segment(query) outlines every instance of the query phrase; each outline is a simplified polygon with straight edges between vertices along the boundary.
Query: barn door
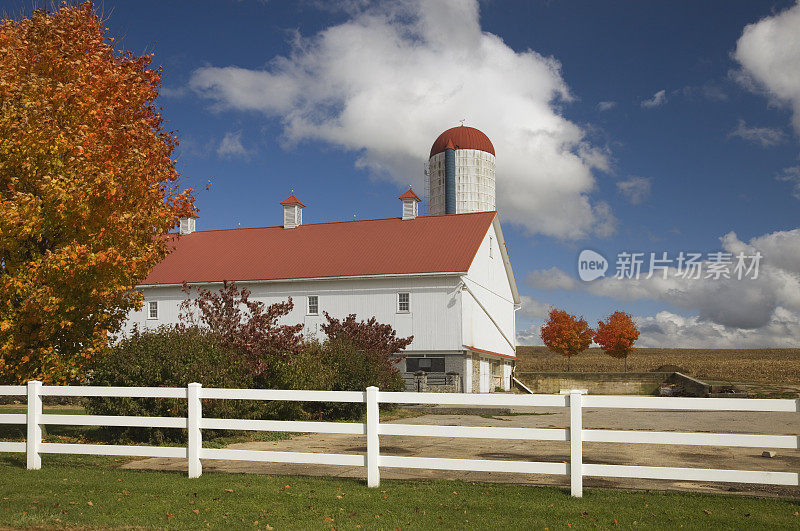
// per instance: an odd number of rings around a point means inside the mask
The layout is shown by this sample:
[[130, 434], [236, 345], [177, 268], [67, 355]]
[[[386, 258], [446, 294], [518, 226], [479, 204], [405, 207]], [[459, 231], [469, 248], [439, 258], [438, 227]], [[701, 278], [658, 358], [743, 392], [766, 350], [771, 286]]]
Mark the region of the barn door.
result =
[[480, 363], [480, 384], [479, 389], [481, 393], [488, 393], [490, 390], [490, 367], [489, 360], [481, 358]]

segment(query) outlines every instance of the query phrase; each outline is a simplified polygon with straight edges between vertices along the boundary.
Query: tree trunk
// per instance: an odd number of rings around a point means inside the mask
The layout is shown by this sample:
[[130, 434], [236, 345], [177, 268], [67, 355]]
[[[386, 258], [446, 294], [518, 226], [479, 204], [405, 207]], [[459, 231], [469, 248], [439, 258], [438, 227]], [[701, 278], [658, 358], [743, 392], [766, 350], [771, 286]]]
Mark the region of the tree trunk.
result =
[[627, 372], [627, 354], [624, 358], [624, 372]]

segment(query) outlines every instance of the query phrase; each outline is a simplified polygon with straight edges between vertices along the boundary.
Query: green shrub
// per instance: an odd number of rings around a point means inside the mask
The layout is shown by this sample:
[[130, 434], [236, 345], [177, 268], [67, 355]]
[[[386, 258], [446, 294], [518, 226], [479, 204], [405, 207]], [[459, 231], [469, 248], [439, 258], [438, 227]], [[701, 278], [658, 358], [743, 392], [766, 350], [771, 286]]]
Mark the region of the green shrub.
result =
[[[201, 383], [205, 387], [250, 388], [259, 387], [242, 355], [237, 351], [225, 346], [218, 336], [206, 330], [195, 327], [181, 328], [163, 326], [151, 331], [137, 332], [113, 347], [110, 353], [94, 362], [91, 373], [91, 385], [101, 386], [150, 387], [184, 387], [193, 382]], [[87, 410], [90, 414], [144, 416], [187, 416], [187, 400], [155, 398], [114, 398], [96, 397], [87, 400]], [[256, 401], [228, 400], [203, 400], [203, 416], [213, 418], [269, 418], [275, 415], [268, 403]], [[108, 428], [110, 439], [117, 441], [133, 440], [160, 443], [185, 439], [185, 430], [154, 428]]]
[[[352, 340], [340, 338], [323, 342], [309, 341], [290, 357], [267, 356], [255, 371], [251, 359], [217, 333], [195, 326], [163, 326], [154, 330], [138, 332], [116, 344], [109, 354], [94, 361], [91, 372], [91, 385], [130, 387], [184, 387], [193, 382], [201, 383], [204, 387], [225, 388], [256, 388], [361, 391], [374, 385], [385, 391], [400, 391], [405, 388], [401, 374], [382, 351], [359, 349]], [[266, 419], [317, 419], [332, 420], [360, 418], [364, 413], [364, 404], [279, 402], [203, 399], [203, 417], [210, 418]], [[187, 401], [182, 399], [94, 397], [86, 400], [89, 414], [104, 415], [183, 417], [187, 416]], [[185, 429], [110, 427], [105, 429], [109, 439], [116, 442], [139, 441], [159, 444], [175, 441], [186, 441]], [[204, 430], [208, 437], [223, 435], [221, 431]]]
[[[373, 351], [366, 351], [359, 349], [349, 340], [337, 339], [320, 343], [315, 341], [307, 343], [302, 353], [294, 358], [291, 365], [285, 367], [292, 373], [286, 382], [298, 388], [341, 391], [363, 391], [370, 386], [376, 386], [385, 391], [404, 391], [404, 381], [401, 374], [393, 364], [387, 363], [384, 354]], [[313, 418], [334, 420], [360, 418], [365, 410], [364, 404], [354, 403], [305, 403], [303, 407], [303, 413]]]

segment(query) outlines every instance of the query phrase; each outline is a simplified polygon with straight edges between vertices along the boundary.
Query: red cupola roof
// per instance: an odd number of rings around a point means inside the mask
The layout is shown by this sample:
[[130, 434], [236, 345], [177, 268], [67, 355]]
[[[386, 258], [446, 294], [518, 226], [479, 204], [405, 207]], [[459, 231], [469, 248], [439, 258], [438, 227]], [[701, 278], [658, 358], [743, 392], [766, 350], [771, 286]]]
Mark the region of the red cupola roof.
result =
[[287, 198], [280, 203], [280, 204], [285, 206], [292, 205], [298, 205], [302, 207], [306, 206], [293, 194]]
[[485, 134], [479, 130], [468, 126], [461, 125], [447, 130], [438, 137], [431, 148], [430, 157], [443, 152], [448, 148], [461, 149], [472, 149], [481, 150], [489, 153], [495, 155], [493, 144]]
[[417, 202], [421, 202], [421, 200], [417, 195], [410, 187], [409, 190], [404, 193], [400, 196], [397, 198], [402, 200], [407, 199], [413, 199], [417, 201]]

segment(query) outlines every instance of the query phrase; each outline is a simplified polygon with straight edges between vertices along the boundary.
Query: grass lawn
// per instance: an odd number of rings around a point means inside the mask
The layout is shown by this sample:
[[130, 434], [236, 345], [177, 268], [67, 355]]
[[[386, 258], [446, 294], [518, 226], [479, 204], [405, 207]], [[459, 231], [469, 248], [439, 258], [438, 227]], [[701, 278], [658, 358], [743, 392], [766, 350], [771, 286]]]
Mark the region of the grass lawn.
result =
[[449, 481], [384, 481], [379, 489], [368, 489], [362, 481], [336, 478], [267, 476], [209, 473], [193, 480], [179, 473], [119, 470], [113, 457], [43, 455], [43, 470], [25, 471], [23, 454], [0, 454], [0, 527], [109, 527], [190, 528], [204, 527], [236, 529], [245, 527], [280, 528], [412, 529], [477, 527], [482, 528], [578, 528], [622, 526], [628, 527], [749, 529], [754, 528], [800, 528], [800, 501], [680, 493], [634, 492], [595, 489], [587, 490], [583, 499], [573, 499], [563, 489]]

